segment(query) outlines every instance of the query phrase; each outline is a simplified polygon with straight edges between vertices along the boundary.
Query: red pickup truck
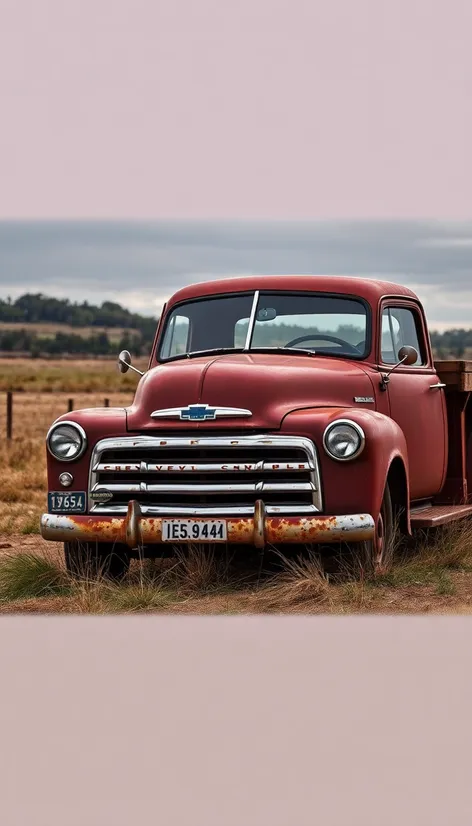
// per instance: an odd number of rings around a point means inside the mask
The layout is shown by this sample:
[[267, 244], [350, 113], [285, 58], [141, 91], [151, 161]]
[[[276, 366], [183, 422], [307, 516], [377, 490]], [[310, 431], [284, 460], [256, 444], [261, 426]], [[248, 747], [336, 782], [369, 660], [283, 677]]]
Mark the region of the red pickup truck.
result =
[[[233, 543], [256, 548], [363, 543], [376, 570], [388, 567], [392, 533], [396, 524], [406, 533], [472, 515], [469, 490], [472, 486], [472, 405], [467, 406], [472, 388], [472, 362], [434, 362], [423, 308], [415, 293], [401, 286], [369, 279], [296, 275], [248, 277], [207, 282], [180, 289], [168, 302], [161, 314], [147, 370], [139, 380], [133, 402], [128, 408], [78, 410], [58, 418], [47, 433], [48, 511], [41, 517], [41, 534], [47, 540], [64, 542], [68, 570], [79, 571], [85, 559], [117, 578], [125, 574], [132, 556], [159, 556], [190, 543]], [[119, 355], [120, 371], [136, 370], [127, 351]]]

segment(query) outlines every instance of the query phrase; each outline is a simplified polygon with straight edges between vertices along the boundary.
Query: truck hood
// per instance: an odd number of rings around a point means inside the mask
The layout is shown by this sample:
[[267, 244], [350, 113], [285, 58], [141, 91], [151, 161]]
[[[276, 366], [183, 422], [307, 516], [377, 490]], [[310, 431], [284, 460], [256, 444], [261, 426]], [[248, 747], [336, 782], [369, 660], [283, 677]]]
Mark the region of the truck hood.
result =
[[[151, 414], [157, 410], [186, 407], [193, 404], [249, 409], [253, 416], [246, 418], [218, 418], [214, 421], [191, 422], [191, 430], [233, 428], [263, 428], [278, 429], [285, 415], [297, 409], [317, 407], [353, 407], [355, 397], [375, 397], [372, 381], [364, 368], [353, 361], [315, 356], [252, 353], [238, 353], [225, 355], [178, 360], [157, 366], [148, 371], [139, 382], [133, 404], [127, 411], [127, 427], [129, 431], [189, 430], [189, 422], [174, 418], [152, 418]], [[375, 409], [374, 402], [365, 402], [362, 406]]]

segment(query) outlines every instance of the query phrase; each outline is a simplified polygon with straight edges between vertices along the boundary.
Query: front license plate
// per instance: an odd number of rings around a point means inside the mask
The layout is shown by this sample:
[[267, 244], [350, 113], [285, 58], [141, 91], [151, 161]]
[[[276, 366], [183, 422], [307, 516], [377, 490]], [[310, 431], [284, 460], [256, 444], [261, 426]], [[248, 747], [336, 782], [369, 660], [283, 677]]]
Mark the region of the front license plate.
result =
[[225, 520], [200, 520], [162, 519], [162, 540], [166, 542], [183, 542], [187, 541], [206, 542], [224, 542], [227, 538], [227, 526]]
[[62, 492], [50, 492], [48, 495], [48, 509], [49, 513], [86, 513], [86, 492], [72, 492], [68, 493]]

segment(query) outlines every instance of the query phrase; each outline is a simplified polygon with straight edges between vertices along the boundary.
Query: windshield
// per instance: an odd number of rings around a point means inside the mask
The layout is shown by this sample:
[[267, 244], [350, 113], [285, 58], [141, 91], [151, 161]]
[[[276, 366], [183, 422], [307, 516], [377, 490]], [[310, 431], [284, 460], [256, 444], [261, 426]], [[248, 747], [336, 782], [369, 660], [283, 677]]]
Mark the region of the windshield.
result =
[[326, 355], [361, 358], [367, 354], [367, 307], [360, 299], [317, 293], [266, 293], [262, 292], [202, 298], [183, 303], [172, 310], [167, 320], [160, 348], [160, 361], [215, 350], [250, 351], [265, 350], [272, 348], [291, 348]]

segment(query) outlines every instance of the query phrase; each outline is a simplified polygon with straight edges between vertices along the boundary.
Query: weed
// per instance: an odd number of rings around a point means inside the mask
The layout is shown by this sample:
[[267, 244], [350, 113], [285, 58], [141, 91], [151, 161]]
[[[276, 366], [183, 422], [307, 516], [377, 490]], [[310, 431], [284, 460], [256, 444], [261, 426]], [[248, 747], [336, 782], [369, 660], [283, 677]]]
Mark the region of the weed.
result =
[[330, 602], [330, 588], [329, 581], [323, 570], [319, 557], [310, 551], [307, 555], [300, 555], [293, 559], [285, 557], [280, 553], [278, 554], [282, 565], [281, 571], [272, 577], [266, 584], [262, 586], [255, 600], [258, 608], [263, 611], [276, 611], [292, 606], [309, 605], [313, 603], [323, 604], [328, 607]]
[[14, 601], [23, 599], [64, 595], [71, 592], [71, 586], [66, 573], [58, 564], [43, 556], [30, 553], [21, 553], [17, 554], [6, 555], [0, 559], [0, 599], [4, 601]]

